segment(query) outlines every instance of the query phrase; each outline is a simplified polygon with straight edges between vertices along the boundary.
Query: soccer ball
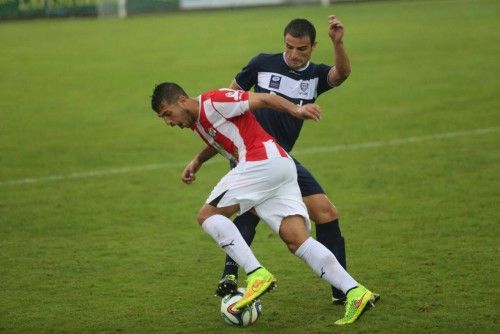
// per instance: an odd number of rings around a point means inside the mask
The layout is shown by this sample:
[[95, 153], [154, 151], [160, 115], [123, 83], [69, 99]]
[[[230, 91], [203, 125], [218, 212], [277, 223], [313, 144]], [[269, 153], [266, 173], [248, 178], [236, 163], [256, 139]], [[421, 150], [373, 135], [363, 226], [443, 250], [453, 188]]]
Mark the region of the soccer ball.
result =
[[254, 323], [257, 321], [262, 311], [262, 306], [260, 300], [258, 299], [244, 309], [240, 310], [235, 309], [234, 306], [244, 295], [245, 289], [239, 288], [237, 292], [232, 294], [227, 295], [222, 298], [221, 305], [221, 313], [222, 317], [226, 323], [237, 326], [241, 327], [245, 327]]

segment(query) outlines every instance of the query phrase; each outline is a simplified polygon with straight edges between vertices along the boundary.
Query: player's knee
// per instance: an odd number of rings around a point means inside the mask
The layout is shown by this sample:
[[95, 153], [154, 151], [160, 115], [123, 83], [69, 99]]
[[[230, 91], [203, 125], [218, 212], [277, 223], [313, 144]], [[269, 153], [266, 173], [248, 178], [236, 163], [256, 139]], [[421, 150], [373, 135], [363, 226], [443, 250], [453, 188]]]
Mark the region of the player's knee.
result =
[[295, 254], [304, 241], [305, 241], [303, 237], [295, 234], [293, 235], [281, 235], [282, 240], [284, 241], [289, 251], [293, 254]]
[[308, 230], [307, 230], [304, 218], [301, 216], [290, 216], [285, 218], [282, 222], [280, 226], [279, 234], [281, 238], [285, 243], [290, 252], [294, 254], [304, 241], [308, 239], [310, 235]]
[[329, 210], [329, 213], [332, 218], [331, 220], [339, 219], [338, 218], [338, 211], [336, 207], [332, 204]]
[[295, 254], [300, 246], [301, 244], [302, 243], [294, 242], [286, 242], [287, 247], [289, 251], [293, 254]]
[[198, 215], [197, 220], [200, 226], [202, 225], [204, 221], [209, 217], [206, 216], [201, 214], [201, 211]]
[[311, 214], [312, 219], [318, 224], [326, 223], [332, 221], [336, 219], [338, 219], [338, 211], [336, 207], [331, 203], [330, 202], [326, 202], [314, 207], [310, 214]]
[[286, 242], [285, 243], [287, 247], [290, 252], [290, 253], [294, 254], [296, 250], [297, 249], [299, 248], [294, 245], [290, 243]]
[[204, 206], [199, 210], [197, 220], [200, 226], [202, 225], [205, 220], [214, 214], [214, 212], [213, 212], [206, 207], [208, 206]]

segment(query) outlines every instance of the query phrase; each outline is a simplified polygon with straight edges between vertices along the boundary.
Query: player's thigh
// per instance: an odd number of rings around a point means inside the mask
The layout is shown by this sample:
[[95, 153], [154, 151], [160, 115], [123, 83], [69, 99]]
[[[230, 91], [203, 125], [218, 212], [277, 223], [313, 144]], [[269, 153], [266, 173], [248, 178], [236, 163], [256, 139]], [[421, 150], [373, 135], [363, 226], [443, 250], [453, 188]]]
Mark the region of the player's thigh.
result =
[[299, 216], [303, 217], [303, 224], [306, 230], [310, 230], [311, 226], [306, 206], [302, 200], [299, 189], [294, 181], [289, 181], [291, 182], [282, 185], [274, 197], [270, 198], [254, 207], [257, 214], [276, 234], [280, 234], [280, 227], [282, 222], [286, 217], [293, 216]]
[[321, 224], [329, 222], [338, 218], [338, 213], [336, 208], [330, 200], [319, 183], [306, 167], [301, 164], [298, 160], [294, 158], [297, 171], [297, 179], [302, 196], [308, 210], [311, 219], [317, 224]]
[[296, 167], [297, 175], [297, 181], [303, 198], [311, 195], [321, 194], [325, 193], [323, 189], [319, 183], [308, 169], [304, 166], [296, 159], [294, 157], [294, 162]]

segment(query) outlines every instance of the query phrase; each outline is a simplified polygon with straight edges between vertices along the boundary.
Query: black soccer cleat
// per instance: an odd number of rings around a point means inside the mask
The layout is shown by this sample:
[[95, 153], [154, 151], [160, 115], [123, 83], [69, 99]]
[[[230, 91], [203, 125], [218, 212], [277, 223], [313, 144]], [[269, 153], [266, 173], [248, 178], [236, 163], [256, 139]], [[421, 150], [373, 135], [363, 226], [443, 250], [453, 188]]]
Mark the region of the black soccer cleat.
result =
[[237, 291], [238, 286], [237, 285], [237, 281], [235, 275], [225, 275], [219, 282], [217, 288], [215, 292], [215, 295], [220, 297], [222, 298], [227, 295], [230, 294], [236, 293]]

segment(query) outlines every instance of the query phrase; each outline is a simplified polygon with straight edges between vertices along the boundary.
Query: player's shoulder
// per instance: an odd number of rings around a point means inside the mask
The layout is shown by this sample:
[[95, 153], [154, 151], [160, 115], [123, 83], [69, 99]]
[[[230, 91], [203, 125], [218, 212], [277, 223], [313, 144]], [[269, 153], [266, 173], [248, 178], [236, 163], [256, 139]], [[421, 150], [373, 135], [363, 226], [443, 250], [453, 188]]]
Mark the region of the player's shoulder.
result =
[[267, 53], [259, 53], [251, 59], [251, 63], [256, 64], [267, 64], [275, 62], [278, 62], [282, 60], [282, 54], [280, 53], [271, 54]]
[[202, 100], [206, 100], [209, 99], [215, 95], [220, 90], [211, 90], [203, 92], [200, 96]]
[[225, 94], [219, 89], [216, 89], [212, 90], [206, 91], [200, 95], [200, 101], [201, 103], [205, 103], [207, 101], [211, 101], [210, 103], [214, 102], [212, 101], [217, 101]]
[[271, 59], [275, 58], [282, 57], [282, 53], [259, 53], [253, 58], [264, 59]]
[[210, 99], [213, 102], [237, 102], [247, 100], [249, 96], [248, 92], [240, 90], [235, 90], [228, 88], [220, 88], [220, 89], [208, 91], [202, 94], [202, 100], [206, 100]]
[[309, 68], [316, 71], [326, 71], [330, 70], [333, 66], [334, 65], [329, 65], [321, 63], [310, 62], [309, 64]]

